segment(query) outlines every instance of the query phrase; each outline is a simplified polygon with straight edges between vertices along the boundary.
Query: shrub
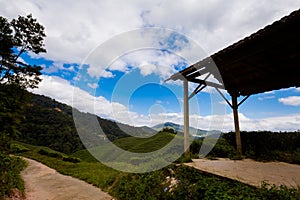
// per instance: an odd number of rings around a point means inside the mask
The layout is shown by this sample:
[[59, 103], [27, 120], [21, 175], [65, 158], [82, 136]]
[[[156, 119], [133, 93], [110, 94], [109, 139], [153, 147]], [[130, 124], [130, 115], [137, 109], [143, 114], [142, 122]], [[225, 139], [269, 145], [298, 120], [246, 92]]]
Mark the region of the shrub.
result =
[[18, 144], [14, 143], [10, 145], [10, 151], [13, 153], [21, 153], [29, 151], [29, 149], [20, 144]]
[[162, 183], [164, 182], [162, 171], [158, 171], [149, 173], [141, 174], [130, 174], [120, 177], [111, 192], [113, 195], [119, 199], [163, 199], [164, 192], [164, 188]]
[[56, 152], [43, 149], [40, 149], [38, 152], [39, 154], [44, 155], [50, 157], [62, 159], [63, 157], [61, 153]]
[[74, 163], [78, 163], [82, 161], [78, 158], [72, 157], [63, 157], [63, 159], [61, 160]]
[[10, 196], [11, 194], [13, 189], [17, 188], [18, 189], [24, 194], [24, 183], [20, 175], [20, 172], [26, 165], [25, 161], [18, 157], [12, 157], [4, 154], [0, 154], [0, 182], [1, 180], [0, 189], [0, 199], [6, 196]]
[[202, 144], [202, 140], [194, 140], [190, 146], [190, 151], [192, 155], [197, 155], [197, 157], [200, 151], [200, 148]]
[[38, 152], [39, 154], [44, 155], [49, 155], [49, 152], [43, 149], [40, 149]]
[[291, 160], [291, 162], [296, 164], [300, 164], [300, 150], [298, 147], [298, 150], [297, 148], [295, 152], [293, 152]]
[[62, 154], [55, 152], [49, 152], [48, 156], [51, 157], [55, 158], [59, 158], [59, 159], [63, 158]]
[[231, 158], [235, 156], [237, 154], [236, 151], [233, 146], [232, 146], [223, 138], [219, 138], [217, 142], [212, 150], [208, 155], [209, 156], [218, 157], [227, 158]]

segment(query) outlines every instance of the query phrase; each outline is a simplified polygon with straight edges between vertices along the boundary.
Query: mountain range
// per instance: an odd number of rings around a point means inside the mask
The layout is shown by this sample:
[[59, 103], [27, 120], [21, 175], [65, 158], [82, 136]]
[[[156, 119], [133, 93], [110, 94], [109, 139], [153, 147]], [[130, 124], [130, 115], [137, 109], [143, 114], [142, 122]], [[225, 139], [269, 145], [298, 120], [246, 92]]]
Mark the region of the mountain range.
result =
[[[176, 132], [180, 133], [183, 133], [184, 131], [184, 127], [185, 126], [170, 122], [164, 122], [166, 123], [162, 123], [154, 126], [151, 128], [157, 131], [158, 131], [162, 130], [164, 127], [173, 128]], [[194, 128], [195, 127], [190, 127], [189, 130], [189, 134], [194, 137], [202, 137], [206, 136], [209, 132], [210, 131]]]

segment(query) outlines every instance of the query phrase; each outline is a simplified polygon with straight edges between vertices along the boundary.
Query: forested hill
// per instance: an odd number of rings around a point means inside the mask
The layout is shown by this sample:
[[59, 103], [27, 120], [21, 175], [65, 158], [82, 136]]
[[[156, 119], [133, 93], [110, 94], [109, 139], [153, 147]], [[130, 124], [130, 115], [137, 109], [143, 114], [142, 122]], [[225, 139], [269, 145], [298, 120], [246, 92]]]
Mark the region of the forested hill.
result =
[[[31, 103], [28, 104], [25, 109], [25, 119], [20, 125], [19, 129], [21, 133], [18, 140], [35, 145], [46, 146], [51, 148], [68, 154], [84, 148], [75, 127], [72, 115], [72, 107], [45, 96], [35, 94], [31, 94]], [[103, 118], [97, 117], [98, 121], [106, 136], [111, 141], [128, 136], [125, 132], [120, 129], [117, 123]], [[137, 134], [147, 134], [142, 129], [126, 125], [122, 125], [127, 128], [126, 131], [134, 132]], [[97, 134], [88, 137], [92, 140], [98, 138]], [[92, 114], [80, 113], [88, 117]]]

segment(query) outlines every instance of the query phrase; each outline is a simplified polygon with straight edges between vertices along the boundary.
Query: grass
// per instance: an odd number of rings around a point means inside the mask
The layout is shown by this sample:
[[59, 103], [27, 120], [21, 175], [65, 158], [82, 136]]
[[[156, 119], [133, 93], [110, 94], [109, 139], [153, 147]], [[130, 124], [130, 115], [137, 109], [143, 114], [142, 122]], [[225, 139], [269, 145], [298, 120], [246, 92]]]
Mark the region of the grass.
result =
[[155, 151], [160, 149], [167, 145], [173, 138], [174, 140], [175, 135], [170, 133], [164, 132], [160, 132], [149, 138], [142, 138], [132, 137], [122, 138], [115, 141], [114, 144], [123, 149], [131, 152], [138, 153], [146, 153]]
[[[106, 166], [95, 160], [86, 150], [81, 150], [71, 155], [78, 158], [82, 161], [77, 163], [66, 162], [59, 158], [52, 157], [38, 153], [42, 149], [54, 153], [55, 151], [42, 147], [17, 143], [30, 150], [20, 154], [22, 155], [37, 160], [45, 164], [63, 174], [69, 175], [78, 178], [94, 185], [109, 193], [118, 199], [277, 199], [300, 199], [300, 188], [293, 188], [289, 189], [283, 186], [279, 187], [271, 186], [264, 184], [262, 188], [256, 188], [239, 182], [205, 173], [183, 165], [178, 165], [172, 164], [162, 169], [153, 172], [138, 174], [120, 172]], [[170, 179], [176, 180], [176, 185], [171, 185]], [[64, 154], [56, 152], [64, 156]]]
[[0, 182], [1, 180], [0, 189], [0, 199], [5, 199], [6, 196], [8, 196], [12, 195], [13, 189], [18, 189], [24, 196], [25, 185], [24, 187], [24, 182], [21, 177], [20, 174], [21, 170], [26, 167], [26, 165], [25, 161], [24, 161], [18, 157], [1, 154], [0, 155]]
[[[141, 172], [152, 171], [152, 169], [158, 169], [171, 163], [181, 156], [183, 148], [183, 137], [179, 135], [175, 135], [170, 133], [165, 132], [161, 132], [153, 136], [148, 138], [144, 138], [128, 137], [116, 140], [113, 144], [109, 143], [95, 147], [89, 149], [89, 152], [99, 160], [118, 170], [130, 172]], [[95, 159], [88, 154], [84, 150], [75, 153], [71, 156], [76, 156], [86, 161], [90, 161], [95, 162]], [[172, 142], [172, 145], [168, 145], [168, 144]], [[145, 154], [149, 152], [152, 154]]]
[[98, 187], [103, 189], [106, 192], [120, 173], [119, 172], [108, 167], [104, 165], [99, 162], [90, 162], [84, 161], [84, 156], [81, 157], [83, 161], [76, 163], [65, 161], [59, 157], [52, 157], [48, 155], [44, 155], [40, 154], [41, 150], [54, 153], [59, 154], [63, 157], [68, 157], [64, 153], [57, 152], [46, 147], [37, 146], [26, 144], [21, 144], [27, 148], [31, 150], [20, 154], [18, 154], [38, 161], [50, 167], [55, 169], [62, 174], [69, 175], [74, 177], [85, 181]]

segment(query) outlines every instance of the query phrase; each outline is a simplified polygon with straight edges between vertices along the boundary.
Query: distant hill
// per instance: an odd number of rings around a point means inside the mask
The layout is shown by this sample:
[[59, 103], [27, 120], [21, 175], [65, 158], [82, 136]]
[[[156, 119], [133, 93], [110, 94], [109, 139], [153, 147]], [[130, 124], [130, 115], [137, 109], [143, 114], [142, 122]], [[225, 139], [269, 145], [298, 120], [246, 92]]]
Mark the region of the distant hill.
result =
[[[29, 93], [31, 96], [31, 101], [25, 109], [25, 119], [21, 124], [19, 128], [21, 133], [18, 140], [31, 144], [36, 145], [44, 146], [69, 154], [85, 148], [76, 130], [72, 114], [72, 107], [45, 96]], [[105, 137], [111, 141], [129, 136], [148, 137], [154, 134], [155, 130], [147, 127], [135, 127], [128, 125], [119, 123], [99, 117], [89, 113], [84, 113], [74, 109], [77, 112], [88, 122], [90, 118], [97, 119], [105, 135]], [[89, 134], [86, 149], [92, 146], [95, 140], [99, 140], [99, 133], [91, 127], [83, 123], [81, 127], [83, 129]]]
[[[119, 168], [121, 163], [122, 169], [125, 170], [128, 168], [137, 167], [153, 169], [153, 167], [167, 165], [175, 160], [181, 156], [183, 148], [183, 135], [177, 135], [166, 132], [159, 132], [152, 136], [147, 138], [129, 137], [117, 139], [113, 142], [114, 145], [107, 144], [96, 146], [87, 150], [81, 150], [72, 154], [72, 155], [81, 159], [85, 161], [92, 162], [96, 162], [96, 158], [100, 160], [105, 163], [106, 162], [113, 166]], [[171, 143], [172, 141], [172, 145], [168, 145]], [[114, 147], [118, 146], [119, 148]], [[149, 153], [151, 154], [144, 154]]]
[[[176, 131], [180, 133], [183, 133], [184, 131], [184, 127], [185, 126], [174, 123], [170, 122], [164, 122], [166, 123], [159, 124], [152, 127], [152, 129], [157, 130], [155, 131], [159, 131], [161, 130], [165, 127], [173, 128]], [[190, 131], [189, 129], [190, 135], [191, 135], [195, 137], [203, 137], [207, 135], [208, 133], [208, 131], [200, 129], [197, 129], [193, 127], [190, 127]]]

